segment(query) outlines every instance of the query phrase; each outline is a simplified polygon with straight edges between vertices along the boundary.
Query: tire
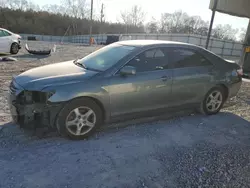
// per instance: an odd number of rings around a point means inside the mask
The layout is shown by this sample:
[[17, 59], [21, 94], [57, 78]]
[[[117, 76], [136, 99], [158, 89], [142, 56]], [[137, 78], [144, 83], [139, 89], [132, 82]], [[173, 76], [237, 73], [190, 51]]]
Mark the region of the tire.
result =
[[99, 105], [94, 101], [90, 99], [84, 98], [79, 98], [81, 99], [76, 99], [66, 104], [64, 107], [57, 116], [56, 125], [59, 134], [65, 137], [69, 137], [70, 139], [79, 140], [84, 139], [90, 136], [103, 122], [103, 114], [101, 109]]
[[11, 46], [10, 53], [13, 54], [17, 54], [19, 51], [19, 47], [17, 43], [13, 43]]
[[[200, 105], [200, 109], [199, 110], [202, 114], [207, 115], [213, 115], [219, 113], [224, 104], [226, 99], [226, 95], [225, 90], [221, 87], [217, 86], [219, 87], [215, 87], [208, 91]], [[211, 97], [213, 96], [215, 97], [213, 100]], [[220, 95], [217, 97], [215, 96], [217, 96], [216, 94]], [[212, 100], [211, 102], [211, 98]], [[217, 101], [216, 99], [217, 98]]]

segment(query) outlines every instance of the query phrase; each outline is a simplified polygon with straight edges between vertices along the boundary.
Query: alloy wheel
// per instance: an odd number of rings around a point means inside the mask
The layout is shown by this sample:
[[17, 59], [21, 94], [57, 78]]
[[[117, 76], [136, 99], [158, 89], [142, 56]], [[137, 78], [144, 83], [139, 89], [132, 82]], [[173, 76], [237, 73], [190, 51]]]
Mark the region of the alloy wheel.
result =
[[217, 91], [213, 91], [207, 98], [206, 103], [206, 107], [209, 112], [214, 112], [218, 110], [219, 108], [220, 110], [220, 108], [223, 103], [223, 96], [221, 92], [216, 90]]
[[95, 112], [91, 109], [83, 106], [81, 107], [76, 108], [70, 112], [66, 119], [66, 127], [68, 131], [72, 134], [76, 136], [81, 136], [86, 134], [91, 131], [94, 127], [96, 123], [96, 116]]

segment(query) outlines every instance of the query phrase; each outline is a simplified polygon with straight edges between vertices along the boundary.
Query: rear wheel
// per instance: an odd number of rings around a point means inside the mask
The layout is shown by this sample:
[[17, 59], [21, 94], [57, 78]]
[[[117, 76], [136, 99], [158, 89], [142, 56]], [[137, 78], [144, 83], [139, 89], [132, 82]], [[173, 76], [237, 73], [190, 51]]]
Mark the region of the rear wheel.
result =
[[62, 110], [58, 116], [57, 121], [57, 127], [58, 131], [61, 135], [70, 137], [72, 139], [83, 139], [87, 137], [93, 133], [98, 126], [100, 126], [103, 121], [103, 118], [101, 108], [92, 100], [82, 98], [84, 99], [77, 99], [67, 104], [66, 105]]
[[11, 46], [10, 53], [13, 54], [17, 54], [19, 51], [19, 45], [17, 43], [13, 43]]
[[206, 115], [210, 115], [217, 114], [221, 109], [222, 108], [226, 98], [225, 92], [223, 88], [219, 87], [214, 87], [207, 93], [204, 99], [201, 103], [200, 110], [200, 112]]

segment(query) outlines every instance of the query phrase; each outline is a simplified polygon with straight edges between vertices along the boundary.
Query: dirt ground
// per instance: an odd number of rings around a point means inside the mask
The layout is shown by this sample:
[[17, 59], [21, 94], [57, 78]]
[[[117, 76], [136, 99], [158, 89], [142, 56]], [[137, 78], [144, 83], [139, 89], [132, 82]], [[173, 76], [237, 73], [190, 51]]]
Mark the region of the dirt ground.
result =
[[[97, 133], [87, 140], [79, 141], [70, 141], [53, 134], [43, 138], [39, 138], [31, 133], [19, 129], [16, 125], [9, 123], [10, 117], [6, 98], [9, 84], [12, 76], [34, 67], [41, 66], [46, 64], [75, 59], [84, 56], [99, 47], [90, 47], [67, 45], [57, 45], [57, 52], [48, 57], [30, 56], [23, 48], [17, 56], [18, 62], [0, 62], [0, 121], [2, 125], [0, 129], [0, 187], [23, 188], [44, 187], [48, 188], [57, 187], [69, 188], [86, 187], [122, 187], [145, 187], [149, 188], [180, 187], [249, 187], [250, 183], [249, 177], [250, 173], [250, 108], [248, 104], [250, 99], [250, 83], [244, 82], [238, 96], [228, 102], [222, 112], [215, 116], [189, 115], [181, 116], [164, 120], [156, 120], [145, 123], [129, 123], [123, 127], [116, 125], [110, 129], [106, 129]], [[30, 48], [39, 48], [52, 47], [54, 44], [29, 42]]]

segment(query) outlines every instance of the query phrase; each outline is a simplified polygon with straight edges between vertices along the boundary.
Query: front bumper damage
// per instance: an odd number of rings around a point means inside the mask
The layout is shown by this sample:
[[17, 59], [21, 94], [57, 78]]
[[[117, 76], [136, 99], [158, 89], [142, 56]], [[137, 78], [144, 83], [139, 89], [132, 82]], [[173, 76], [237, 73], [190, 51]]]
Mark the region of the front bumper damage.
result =
[[9, 97], [9, 106], [13, 121], [18, 124], [23, 128], [32, 128], [32, 129], [44, 127], [52, 127], [52, 129], [55, 125], [55, 120], [57, 115], [61, 109], [62, 108], [62, 104], [52, 104], [48, 103], [48, 98], [53, 94], [49, 92], [33, 91], [28, 91], [24, 90], [19, 87], [13, 82], [12, 82], [10, 86]]

